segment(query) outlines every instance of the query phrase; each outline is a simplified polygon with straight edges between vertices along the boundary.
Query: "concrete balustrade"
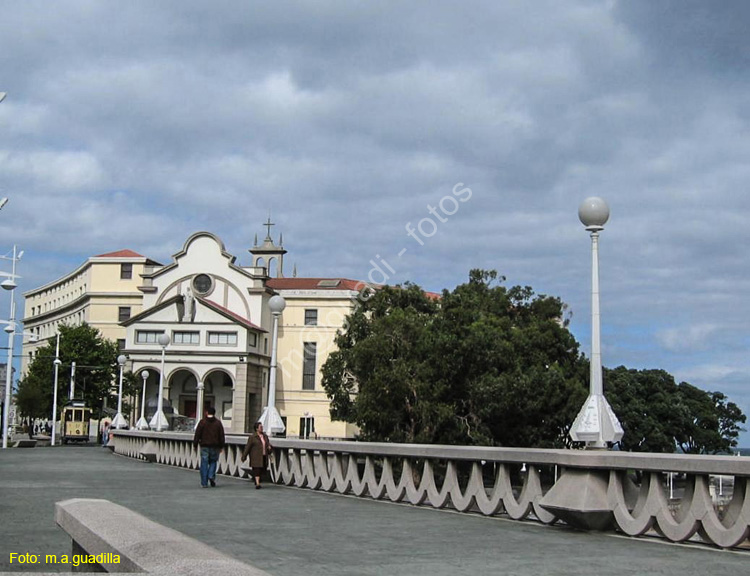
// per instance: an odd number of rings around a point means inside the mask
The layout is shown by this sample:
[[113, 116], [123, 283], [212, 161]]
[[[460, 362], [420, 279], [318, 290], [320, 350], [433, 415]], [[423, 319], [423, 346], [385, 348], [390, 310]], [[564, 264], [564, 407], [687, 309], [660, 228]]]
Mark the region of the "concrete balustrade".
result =
[[[558, 450], [319, 441], [274, 438], [279, 484], [394, 501], [492, 515], [505, 515], [515, 520], [533, 519], [549, 525], [560, 521], [584, 529], [615, 530], [631, 536], [654, 535], [676, 542], [699, 539], [722, 548], [745, 546], [750, 535], [750, 496], [748, 492], [750, 458], [744, 457], [629, 453], [610, 451]], [[116, 431], [113, 450], [120, 455], [198, 470], [200, 454], [191, 444], [191, 434]], [[218, 464], [218, 473], [238, 477], [248, 476], [240, 459], [246, 437], [230, 437]], [[733, 493], [728, 505], [717, 506], [711, 496], [711, 479], [720, 476], [733, 478]], [[680, 498], [671, 498], [666, 484], [667, 472], [685, 477], [679, 488]], [[636, 484], [635, 471], [641, 479]]]

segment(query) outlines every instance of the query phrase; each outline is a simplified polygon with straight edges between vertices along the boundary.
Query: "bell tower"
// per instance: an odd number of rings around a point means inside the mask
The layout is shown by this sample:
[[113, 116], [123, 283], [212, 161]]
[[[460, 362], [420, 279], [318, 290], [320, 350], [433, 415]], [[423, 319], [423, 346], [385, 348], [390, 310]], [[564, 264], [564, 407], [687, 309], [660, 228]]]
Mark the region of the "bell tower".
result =
[[249, 251], [252, 255], [253, 267], [265, 267], [267, 276], [272, 277], [283, 278], [283, 257], [287, 252], [283, 247], [283, 238], [280, 233], [279, 242], [277, 246], [271, 237], [271, 226], [276, 225], [270, 221], [270, 214], [267, 221], [264, 225], [267, 229], [267, 233], [262, 245], [258, 245], [258, 239], [256, 234], [253, 247]]

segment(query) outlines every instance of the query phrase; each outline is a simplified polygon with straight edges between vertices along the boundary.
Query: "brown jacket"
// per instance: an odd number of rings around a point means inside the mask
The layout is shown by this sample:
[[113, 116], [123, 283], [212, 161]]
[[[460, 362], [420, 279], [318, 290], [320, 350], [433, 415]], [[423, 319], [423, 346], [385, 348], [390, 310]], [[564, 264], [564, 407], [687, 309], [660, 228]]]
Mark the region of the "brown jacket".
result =
[[200, 421], [195, 431], [193, 443], [195, 446], [219, 448], [223, 449], [225, 445], [225, 436], [222, 423], [214, 417], [206, 417]]
[[273, 449], [267, 435], [264, 433], [262, 434], [264, 438], [266, 446], [266, 451], [264, 455], [263, 450], [263, 443], [259, 435], [256, 433], [249, 437], [242, 454], [242, 462], [249, 456], [250, 458], [249, 465], [253, 468], [265, 468], [267, 459], [264, 457], [272, 453]]

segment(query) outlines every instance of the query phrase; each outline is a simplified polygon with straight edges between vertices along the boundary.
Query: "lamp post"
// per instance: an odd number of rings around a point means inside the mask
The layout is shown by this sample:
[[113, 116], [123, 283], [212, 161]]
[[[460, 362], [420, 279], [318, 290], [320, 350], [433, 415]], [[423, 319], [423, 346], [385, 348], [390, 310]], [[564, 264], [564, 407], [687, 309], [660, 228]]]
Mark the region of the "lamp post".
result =
[[141, 374], [143, 382], [141, 401], [140, 412], [140, 417], [135, 427], [139, 430], [145, 430], [149, 429], [149, 425], [145, 418], [145, 410], [146, 388], [146, 382], [149, 376], [149, 372], [145, 369]]
[[590, 376], [590, 392], [586, 401], [571, 427], [570, 434], [573, 440], [586, 442], [586, 448], [607, 449], [607, 443], [619, 441], [624, 433], [619, 421], [604, 396], [600, 344], [599, 278], [598, 267], [598, 237], [609, 217], [609, 208], [605, 201], [597, 197], [589, 197], [582, 202], [578, 209], [579, 218], [591, 235], [592, 245], [592, 314]]
[[167, 346], [170, 342], [170, 337], [165, 333], [158, 336], [158, 344], [162, 347], [161, 370], [159, 384], [159, 394], [157, 404], [157, 410], [150, 422], [150, 427], [157, 431], [162, 431], [168, 429], [169, 425], [163, 410], [163, 393], [165, 362], [165, 351]]
[[263, 428], [270, 434], [279, 433], [285, 430], [284, 424], [275, 406], [276, 378], [278, 327], [279, 318], [286, 306], [284, 298], [279, 295], [275, 295], [269, 301], [268, 305], [273, 317], [272, 348], [267, 405], [264, 409], [259, 421], [263, 424]]
[[6, 370], [5, 395], [3, 414], [3, 426], [2, 431], [3, 435], [2, 444], [3, 449], [7, 448], [8, 440], [8, 425], [10, 406], [12, 399], [11, 395], [12, 385], [12, 366], [15, 330], [15, 312], [14, 291], [17, 285], [15, 281], [16, 275], [16, 263], [24, 253], [16, 254], [16, 247], [14, 244], [12, 259], [12, 271], [10, 275], [4, 274], [9, 277], [1, 283], [2, 288], [10, 291], [11, 295], [10, 304], [10, 316], [6, 330], [8, 333], [8, 354]]
[[203, 417], [203, 411], [204, 399], [205, 387], [204, 383], [201, 378], [201, 381], [197, 382], [196, 393], [196, 405], [195, 424], [194, 429], [197, 427]]
[[10, 421], [10, 415], [12, 403], [12, 395], [8, 397], [8, 390], [12, 391], [12, 361], [14, 348], [13, 343], [13, 339], [15, 335], [25, 336], [29, 336], [29, 342], [38, 342], [36, 335], [30, 332], [25, 332], [15, 333], [16, 326], [14, 322], [0, 320], [0, 323], [6, 324], [4, 330], [8, 335], [9, 340], [8, 349], [8, 356], [6, 368], [6, 379], [3, 397], [3, 413], [2, 420], [3, 448], [7, 447], [7, 438]]
[[69, 399], [71, 402], [74, 398], [75, 390], [75, 380], [76, 362], [72, 360], [71, 365], [70, 383], [69, 390]]
[[59, 357], [60, 339], [60, 335], [58, 332], [56, 340], [56, 350], [54, 364], [54, 379], [53, 398], [52, 421], [51, 446], [55, 446], [56, 430], [57, 405], [58, 387], [58, 380], [59, 368], [62, 362]]
[[124, 366], [127, 360], [126, 355], [120, 355], [117, 359], [119, 367], [119, 379], [118, 402], [117, 413], [110, 426], [116, 429], [127, 428], [127, 422], [122, 413], [122, 400], [123, 376]]

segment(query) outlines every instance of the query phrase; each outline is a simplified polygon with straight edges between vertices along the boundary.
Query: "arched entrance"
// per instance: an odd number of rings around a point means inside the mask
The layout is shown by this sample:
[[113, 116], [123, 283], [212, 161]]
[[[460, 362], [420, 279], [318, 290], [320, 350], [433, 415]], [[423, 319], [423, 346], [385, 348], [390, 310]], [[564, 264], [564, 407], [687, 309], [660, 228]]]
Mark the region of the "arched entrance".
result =
[[[225, 425], [230, 425], [232, 420], [234, 387], [234, 381], [232, 375], [223, 369], [215, 369], [208, 372], [204, 378], [204, 385], [207, 391], [211, 387], [213, 395], [214, 404], [212, 404], [216, 409], [216, 415], [222, 420]], [[205, 392], [206, 396], [209, 394]]]

